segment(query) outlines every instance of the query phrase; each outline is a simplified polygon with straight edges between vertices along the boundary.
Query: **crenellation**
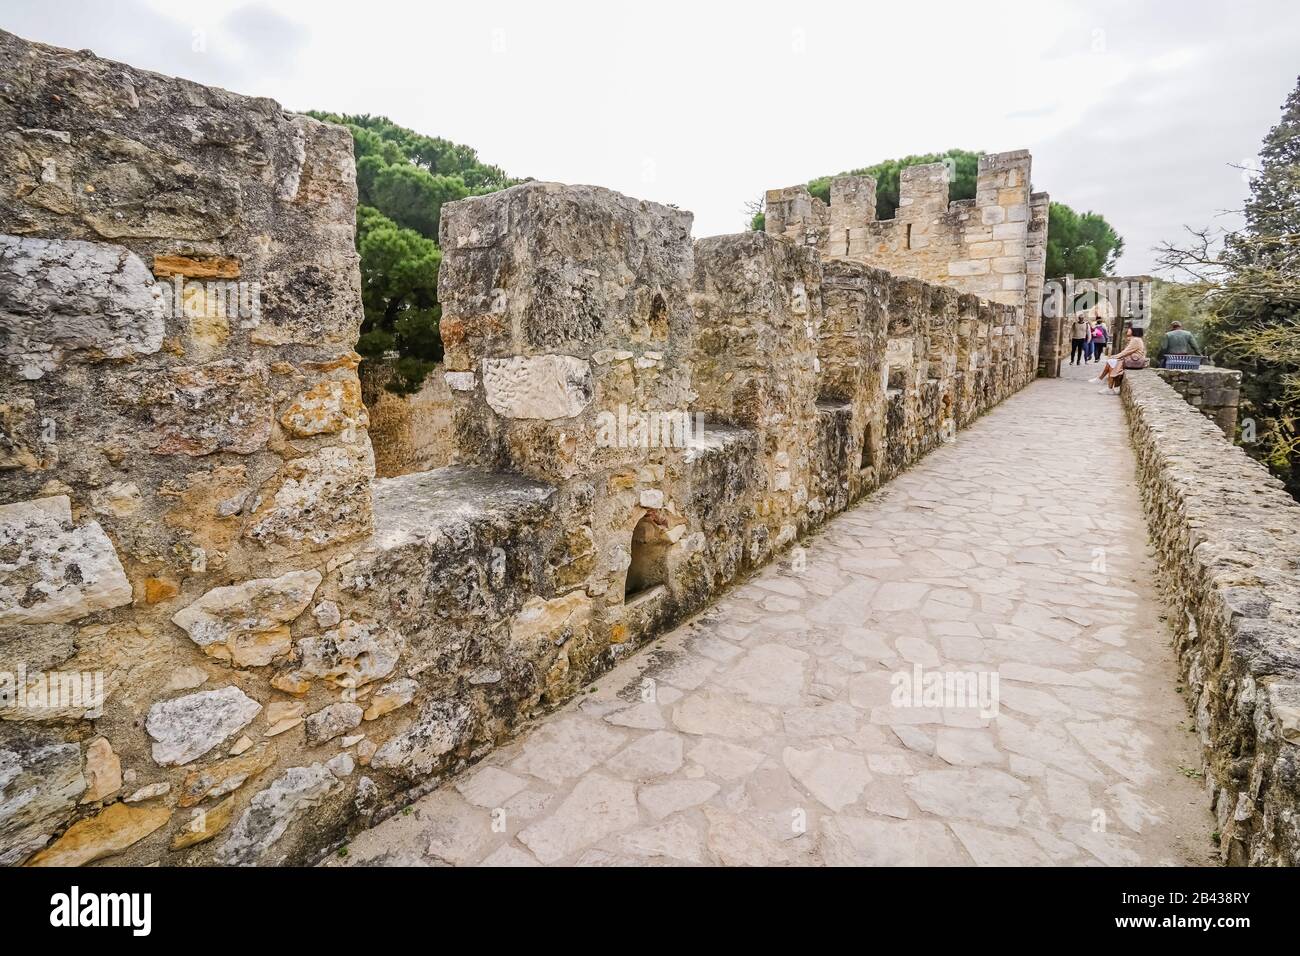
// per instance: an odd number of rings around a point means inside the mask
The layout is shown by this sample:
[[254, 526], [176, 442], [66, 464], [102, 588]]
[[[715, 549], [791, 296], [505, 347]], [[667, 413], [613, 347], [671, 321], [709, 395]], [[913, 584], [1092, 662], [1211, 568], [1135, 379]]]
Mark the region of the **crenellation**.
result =
[[817, 247], [827, 256], [842, 256], [948, 286], [1014, 307], [1027, 317], [1031, 334], [1015, 358], [1023, 375], [1038, 367], [1048, 194], [1031, 192], [1031, 157], [1026, 149], [980, 156], [975, 199], [949, 202], [948, 167], [942, 163], [909, 166], [900, 171], [900, 200], [894, 220], [877, 220], [865, 197], [874, 197], [874, 181], [867, 177], [838, 177], [832, 181], [831, 205], [824, 214], [803, 186], [769, 191], [768, 233]]

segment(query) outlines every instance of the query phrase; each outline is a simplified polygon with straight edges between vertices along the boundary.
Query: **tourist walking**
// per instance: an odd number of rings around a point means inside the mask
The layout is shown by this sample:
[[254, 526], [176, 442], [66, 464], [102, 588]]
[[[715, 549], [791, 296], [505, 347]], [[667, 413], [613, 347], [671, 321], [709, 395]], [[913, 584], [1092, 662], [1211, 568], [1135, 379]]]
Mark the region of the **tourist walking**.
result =
[[1089, 328], [1087, 320], [1082, 317], [1077, 317], [1071, 327], [1071, 356], [1069, 364], [1074, 365], [1082, 364], [1083, 359], [1084, 347], [1089, 335]]
[[1094, 361], [1100, 362], [1104, 356], [1109, 337], [1108, 330], [1106, 324], [1103, 320], [1098, 320], [1093, 328], [1091, 332], [1091, 343]]

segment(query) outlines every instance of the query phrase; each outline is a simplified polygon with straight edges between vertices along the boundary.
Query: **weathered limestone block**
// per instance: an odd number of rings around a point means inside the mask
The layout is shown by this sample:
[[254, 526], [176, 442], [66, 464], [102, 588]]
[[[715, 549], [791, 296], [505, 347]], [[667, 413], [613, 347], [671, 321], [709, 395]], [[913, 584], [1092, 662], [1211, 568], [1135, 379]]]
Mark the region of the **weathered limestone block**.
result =
[[414, 781], [426, 776], [442, 766], [444, 758], [469, 739], [473, 723], [472, 712], [466, 704], [456, 701], [435, 700], [425, 705], [410, 729], [384, 743], [371, 758], [370, 765], [375, 768], [392, 770]]
[[364, 712], [364, 720], [371, 721], [377, 719], [412, 702], [419, 688], [418, 683], [409, 677], [380, 686], [367, 700], [368, 705]]
[[0, 736], [0, 866], [20, 863], [43, 846], [73, 817], [77, 803], [88, 786], [82, 770], [80, 749], [76, 744], [59, 742], [51, 736], [25, 728], [20, 732], [7, 731]]
[[[667, 337], [670, 325], [684, 318], [670, 306], [662, 316], [652, 315], [650, 307], [655, 284], [668, 290], [687, 281], [690, 269], [690, 213], [630, 198], [602, 188], [530, 182], [495, 194], [444, 206], [440, 223], [440, 245], [461, 254], [447, 257], [439, 276], [439, 299], [450, 322], [453, 343], [462, 330], [467, 338], [479, 340], [478, 354], [491, 355], [490, 341], [505, 341], [505, 329], [519, 328], [514, 355], [530, 350], [587, 355], [604, 342], [619, 341], [622, 331], [640, 324], [652, 335]], [[644, 290], [630, 290], [626, 284], [628, 264], [634, 261], [645, 284]], [[528, 267], [511, 279], [509, 295], [502, 294], [506, 274], [522, 263]], [[449, 347], [449, 369], [468, 372], [469, 367], [454, 366], [455, 345]]]
[[24, 379], [38, 379], [62, 366], [69, 358], [78, 357], [91, 361], [126, 358], [156, 353], [162, 345], [165, 328], [165, 302], [148, 269], [138, 256], [121, 246], [72, 240], [28, 238], [0, 234], [0, 353], [15, 375]]
[[518, 356], [507, 359], [483, 359], [482, 373], [486, 400], [496, 413], [508, 418], [553, 420], [572, 417], [581, 413], [591, 400], [593, 389], [590, 364], [583, 360], [569, 355], [544, 355], [540, 356]]
[[[291, 729], [304, 723], [305, 703], [301, 701], [276, 701], [268, 705], [265, 712], [266, 728], [263, 734], [267, 737], [272, 737]], [[303, 688], [304, 693], [309, 688]]]
[[232, 821], [237, 802], [235, 797], [231, 797], [203, 811], [202, 816], [192, 817], [190, 823], [178, 831], [172, 840], [171, 847], [173, 851], [186, 849], [210, 841], [226, 830]]
[[592, 601], [584, 592], [577, 591], [549, 600], [536, 597], [529, 599], [511, 623], [510, 641], [523, 645], [540, 639], [563, 643], [573, 632], [586, 628], [591, 623]]
[[295, 672], [307, 678], [321, 679], [335, 686], [358, 688], [386, 677], [394, 671], [403, 649], [401, 639], [381, 624], [344, 620], [337, 628], [299, 640], [297, 647], [301, 660]]
[[289, 768], [266, 789], [255, 795], [217, 852], [214, 861], [221, 865], [247, 866], [257, 864], [272, 865], [279, 862], [272, 853], [274, 845], [281, 839], [292, 823], [328, 797], [340, 791], [343, 786], [331, 771], [322, 764], [314, 763], [309, 766]]
[[120, 758], [115, 754], [109, 741], [101, 737], [91, 742], [86, 748], [84, 773], [87, 779], [87, 788], [82, 798], [81, 803], [90, 803], [102, 800], [116, 793], [121, 787], [123, 782]]
[[148, 733], [155, 741], [152, 750], [153, 760], [163, 766], [186, 764], [204, 755], [251, 722], [263, 707], [237, 687], [229, 686], [218, 690], [204, 691], [154, 704], [150, 709], [145, 726]]
[[306, 733], [308, 742], [312, 744], [324, 743], [360, 726], [363, 716], [363, 709], [355, 703], [342, 702], [329, 705], [306, 718]]
[[338, 433], [350, 428], [366, 428], [370, 422], [362, 400], [360, 384], [354, 380], [327, 380], [318, 383], [297, 398], [280, 417], [280, 423], [290, 434], [299, 437]]
[[124, 376], [116, 387], [121, 401], [143, 409], [152, 426], [147, 437], [152, 452], [163, 455], [207, 456], [220, 451], [248, 455], [263, 449], [272, 434], [272, 399], [268, 384], [269, 375], [265, 366], [226, 359], [200, 365], [133, 371]]
[[256, 541], [313, 550], [341, 543], [365, 534], [371, 529], [372, 515], [369, 505], [369, 486], [374, 473], [374, 459], [368, 439], [351, 444], [325, 446], [312, 454], [286, 462], [265, 493], [261, 504], [254, 512], [254, 522], [245, 534]]
[[79, 527], [73, 526], [70, 501], [66, 494], [0, 506], [0, 625], [58, 623], [73, 621], [100, 610], [122, 606], [131, 602], [132, 591], [114, 547], [97, 522], [88, 522]]
[[200, 279], [235, 279], [241, 276], [241, 264], [237, 258], [212, 255], [185, 255], [155, 254], [153, 258], [152, 273], [159, 278], [165, 278], [177, 276]]
[[111, 804], [96, 815], [75, 823], [52, 844], [32, 858], [27, 865], [68, 867], [82, 866], [100, 859], [119, 854], [166, 824], [172, 812], [166, 806], [137, 807], [118, 802]]
[[29, 470], [43, 470], [52, 467], [57, 461], [57, 452], [51, 442], [46, 442], [42, 433], [42, 426], [35, 399], [16, 398], [0, 402], [0, 471], [20, 469]]
[[440, 276], [441, 323], [455, 411], [452, 421], [459, 463], [487, 469], [507, 468], [550, 483], [586, 479], [642, 457], [639, 447], [600, 440], [598, 418], [618, 411], [687, 411], [691, 397], [683, 353], [689, 344], [690, 214], [601, 189], [532, 183], [444, 207], [441, 227], [446, 250]]
[[212, 765], [191, 771], [185, 778], [181, 786], [178, 806], [183, 808], [192, 806], [203, 800], [228, 794], [243, 786], [245, 782], [272, 766], [275, 761], [275, 752], [268, 746], [264, 744]]
[[291, 650], [289, 624], [306, 609], [322, 579], [319, 570], [291, 571], [279, 577], [255, 579], [236, 585], [212, 589], [195, 602], [173, 616], [172, 621], [183, 630], [210, 656], [227, 661], [237, 667], [264, 666]]
[[120, 518], [126, 518], [135, 514], [141, 508], [142, 496], [139, 487], [131, 482], [115, 482], [97, 491], [91, 497], [91, 506], [96, 514]]
[[161, 781], [137, 789], [122, 798], [124, 802], [129, 804], [142, 802], [164, 796], [170, 792], [171, 784], [165, 781]]

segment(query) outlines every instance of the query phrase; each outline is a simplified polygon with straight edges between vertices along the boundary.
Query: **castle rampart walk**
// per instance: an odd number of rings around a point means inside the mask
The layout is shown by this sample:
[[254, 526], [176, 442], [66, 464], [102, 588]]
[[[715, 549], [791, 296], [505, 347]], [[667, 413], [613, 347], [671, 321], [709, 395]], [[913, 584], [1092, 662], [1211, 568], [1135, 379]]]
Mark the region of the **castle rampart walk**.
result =
[[620, 663], [579, 698], [398, 815], [359, 835], [335, 864], [1045, 864], [1112, 865], [1208, 863], [1212, 848], [1197, 751], [1152, 576], [1154, 571], [1118, 399], [1096, 394], [1081, 370], [1072, 377], [1034, 382], [882, 488], [648, 649]]

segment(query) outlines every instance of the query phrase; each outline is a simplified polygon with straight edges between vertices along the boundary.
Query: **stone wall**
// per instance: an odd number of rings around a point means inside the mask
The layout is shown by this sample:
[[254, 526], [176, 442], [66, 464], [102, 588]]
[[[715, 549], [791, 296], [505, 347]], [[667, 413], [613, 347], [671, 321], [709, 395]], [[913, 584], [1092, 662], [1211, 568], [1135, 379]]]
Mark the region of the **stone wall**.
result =
[[1157, 369], [1156, 373], [1188, 402], [1217, 425], [1229, 441], [1235, 441], [1242, 372], [1214, 367], [1203, 367], [1192, 370]]
[[377, 479], [353, 349], [361, 318], [352, 153], [347, 131], [249, 99], [0, 34], [7, 161], [0, 196], [0, 670], [0, 859], [6, 863], [249, 864], [304, 862], [462, 768], [661, 631], [910, 463], [1029, 380], [1029, 328], [1020, 310], [756, 233], [691, 241], [691, 214], [595, 188], [533, 183], [443, 207], [441, 292], [453, 465]]
[[384, 388], [393, 376], [393, 363], [383, 360], [366, 359], [358, 369], [362, 399], [369, 417], [369, 433], [374, 451], [377, 477], [393, 477], [445, 466], [450, 463], [452, 455], [451, 415], [452, 409], [451, 393], [440, 366], [426, 376], [419, 389], [409, 394], [397, 394]]
[[[269, 676], [329, 615], [312, 596], [354, 541], [372, 535], [372, 456], [355, 368], [361, 289], [353, 233], [356, 198], [352, 145], [346, 130], [285, 112], [271, 100], [246, 98], [0, 33], [0, 114], [5, 160], [0, 169], [0, 403], [4, 434], [0, 526], [0, 666], [5, 694], [0, 731], [0, 861], [83, 862], [132, 846], [127, 861], [193, 859], [222, 844], [200, 843], [229, 825], [228, 859], [324, 794], [343, 787], [320, 755], [300, 764], [302, 741], [269, 734], [286, 714], [320, 702], [272, 693]], [[43, 694], [55, 674], [86, 675], [90, 693]], [[250, 796], [267, 786], [283, 799], [268, 817], [249, 812]], [[235, 793], [252, 774], [265, 778]]]
[[870, 177], [840, 176], [832, 180], [829, 206], [809, 194], [806, 185], [770, 190], [766, 196], [765, 231], [817, 249], [829, 257], [844, 257], [1016, 307], [1027, 316], [1030, 332], [1017, 362], [1035, 370], [1039, 365], [1040, 314], [1046, 253], [1048, 194], [1031, 192], [1031, 156], [1025, 149], [979, 157], [975, 199], [949, 202], [949, 170], [943, 163], [906, 167], [900, 173], [899, 204], [893, 220], [876, 219], [876, 182]]
[[1175, 637], [1175, 646], [1203, 750], [1207, 794], [1217, 818], [1222, 859], [1231, 864], [1300, 865], [1300, 648], [1294, 639], [1300, 627], [1300, 507], [1264, 468], [1226, 440], [1216, 424], [1197, 412], [1155, 372], [1132, 372], [1124, 376], [1123, 398], [1138, 463], [1138, 478]]

